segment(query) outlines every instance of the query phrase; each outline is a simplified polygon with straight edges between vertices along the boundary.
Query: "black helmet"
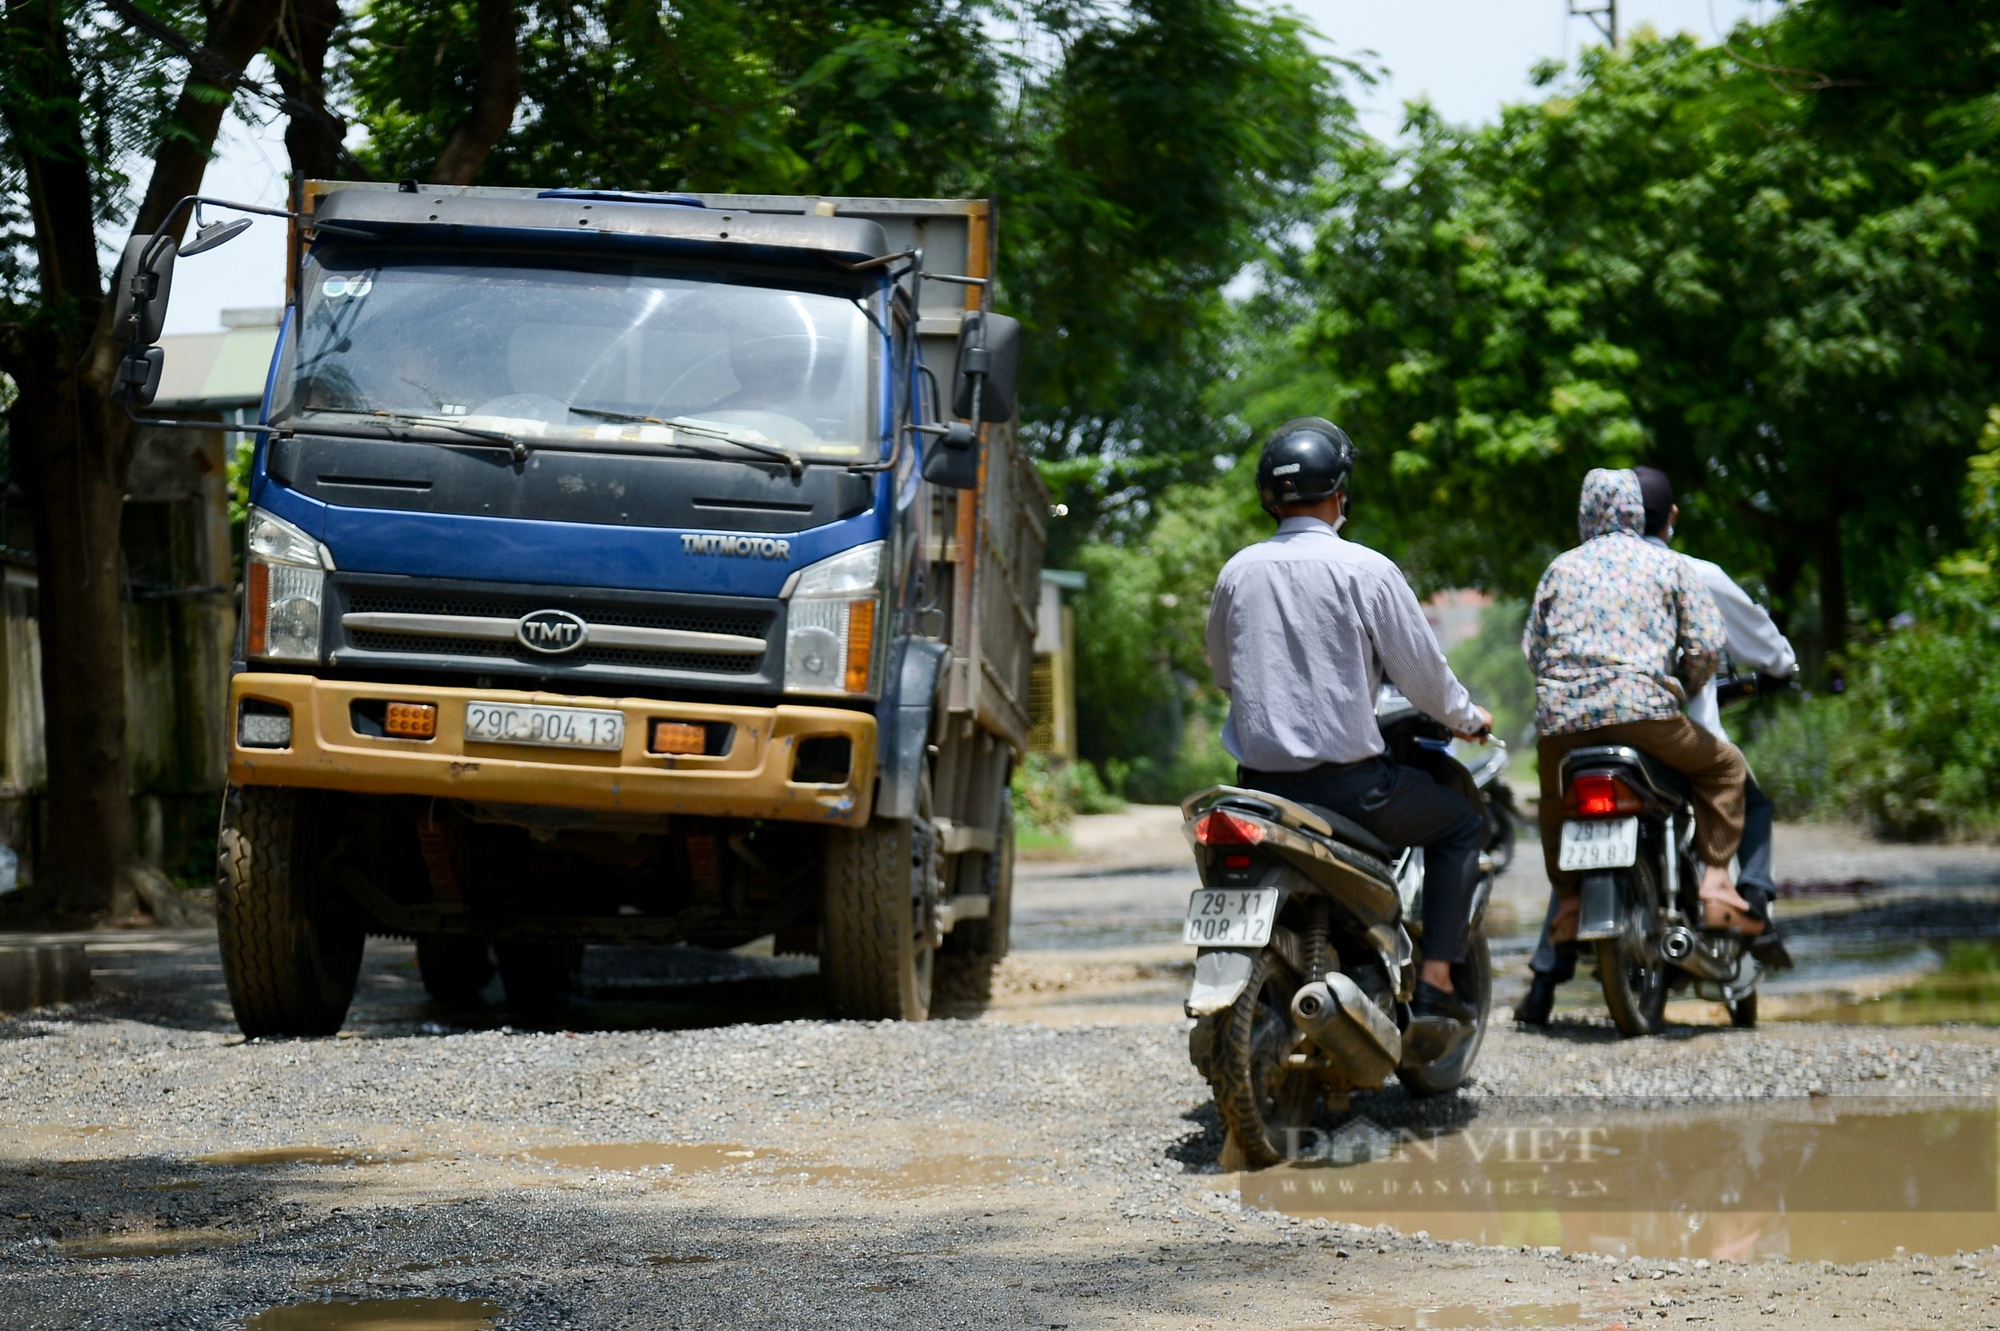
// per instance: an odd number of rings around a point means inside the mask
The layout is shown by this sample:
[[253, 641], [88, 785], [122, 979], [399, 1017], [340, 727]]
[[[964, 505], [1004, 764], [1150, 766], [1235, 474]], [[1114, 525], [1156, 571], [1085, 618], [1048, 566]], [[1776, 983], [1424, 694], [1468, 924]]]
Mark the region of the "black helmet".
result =
[[1274, 516], [1280, 504], [1311, 503], [1327, 498], [1346, 488], [1355, 460], [1355, 447], [1341, 428], [1322, 417], [1297, 417], [1277, 427], [1263, 445], [1255, 480], [1262, 507]]

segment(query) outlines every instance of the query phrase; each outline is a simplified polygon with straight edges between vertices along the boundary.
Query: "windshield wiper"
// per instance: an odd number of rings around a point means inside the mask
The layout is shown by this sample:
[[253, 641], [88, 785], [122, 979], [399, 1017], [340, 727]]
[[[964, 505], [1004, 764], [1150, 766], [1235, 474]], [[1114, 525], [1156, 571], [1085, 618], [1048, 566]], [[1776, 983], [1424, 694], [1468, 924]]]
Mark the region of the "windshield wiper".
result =
[[[573, 405], [568, 406], [570, 413], [616, 422], [659, 425], [705, 438], [712, 438], [785, 463], [794, 479], [802, 475], [806, 463], [797, 453], [771, 443], [763, 436], [754, 432], [735, 430], [723, 424], [684, 417], [661, 418], [644, 414]], [[721, 459], [727, 455], [706, 453], [710, 457]]]
[[[393, 425], [440, 430], [505, 446], [513, 452], [517, 460], [526, 457], [527, 445], [522, 441], [505, 433], [457, 424], [444, 419], [407, 413], [355, 408], [317, 407], [310, 410], [315, 414], [334, 414], [364, 418], [364, 423], [382, 422], [379, 434], [371, 432], [369, 436], [435, 442], [415, 435], [397, 434], [389, 427]], [[319, 431], [323, 426], [291, 416], [288, 420], [288, 428], [295, 430]]]

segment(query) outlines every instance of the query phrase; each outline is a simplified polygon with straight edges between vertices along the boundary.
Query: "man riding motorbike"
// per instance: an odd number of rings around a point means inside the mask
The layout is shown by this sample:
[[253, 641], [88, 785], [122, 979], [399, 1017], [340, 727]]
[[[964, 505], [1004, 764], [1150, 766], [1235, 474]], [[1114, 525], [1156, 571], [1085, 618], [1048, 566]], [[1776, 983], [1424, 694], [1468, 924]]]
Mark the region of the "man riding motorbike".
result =
[[[1726, 649], [1733, 662], [1754, 668], [1760, 677], [1781, 682], [1797, 673], [1795, 651], [1767, 613], [1719, 565], [1683, 554], [1682, 558], [1716, 602], [1725, 627]], [[1746, 768], [1744, 824], [1739, 851], [1738, 893], [1767, 928], [1752, 945], [1752, 955], [1769, 967], [1789, 965], [1768, 909], [1775, 888], [1771, 875], [1772, 803]], [[1549, 1020], [1557, 987], [1575, 975], [1576, 945], [1554, 943], [1550, 933], [1563, 898], [1552, 890], [1542, 933], [1529, 964], [1533, 977], [1528, 994], [1514, 1012], [1516, 1021], [1540, 1026]], [[1657, 468], [1642, 466], [1633, 469], [1642, 491], [1646, 543], [1666, 550], [1679, 515], [1670, 479]], [[1684, 712], [1696, 725], [1726, 742], [1715, 680], [1711, 679], [1689, 701]]]
[[1274, 537], [1235, 554], [1219, 574], [1205, 636], [1216, 683], [1232, 700], [1222, 742], [1239, 764], [1238, 785], [1330, 808], [1392, 845], [1425, 847], [1423, 963], [1411, 1006], [1412, 1018], [1449, 1022], [1468, 1032], [1477, 1014], [1453, 992], [1451, 966], [1464, 960], [1484, 821], [1472, 804], [1425, 773], [1390, 760], [1376, 722], [1375, 699], [1385, 673], [1414, 704], [1465, 739], [1483, 738], [1492, 725], [1490, 713], [1474, 704], [1449, 668], [1413, 592], [1391, 560], [1336, 534], [1349, 512], [1354, 447], [1341, 428], [1322, 418], [1303, 416], [1279, 426], [1262, 447], [1256, 481], [1262, 507], [1280, 522]]
[[1728, 866], [1738, 849], [1743, 829], [1745, 764], [1733, 745], [1691, 722], [1680, 708], [1714, 676], [1725, 641], [1724, 622], [1714, 599], [1682, 556], [1644, 540], [1644, 501], [1639, 479], [1633, 472], [1592, 469], [1583, 482], [1579, 511], [1580, 545], [1557, 557], [1542, 577], [1531, 604], [1522, 646], [1536, 677], [1541, 836], [1548, 875], [1561, 900], [1549, 930], [1556, 944], [1575, 940], [1580, 906], [1578, 876], [1558, 868], [1563, 811], [1560, 784], [1561, 759], [1574, 749], [1598, 745], [1629, 745], [1661, 760], [1690, 780], [1696, 814], [1696, 850], [1704, 866], [1698, 893], [1703, 927], [1761, 934], [1765, 926], [1731, 884]]

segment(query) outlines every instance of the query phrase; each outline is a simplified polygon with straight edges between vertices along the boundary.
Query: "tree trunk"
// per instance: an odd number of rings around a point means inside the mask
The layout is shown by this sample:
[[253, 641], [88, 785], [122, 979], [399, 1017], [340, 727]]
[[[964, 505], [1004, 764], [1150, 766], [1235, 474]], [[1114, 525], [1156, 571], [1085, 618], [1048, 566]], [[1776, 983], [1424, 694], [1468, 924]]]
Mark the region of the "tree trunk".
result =
[[127, 717], [119, 534], [123, 505], [123, 469], [112, 466], [115, 444], [96, 415], [108, 404], [80, 384], [74, 374], [53, 374], [33, 386], [24, 383], [11, 417], [17, 470], [34, 507], [47, 774], [48, 830], [38, 867], [43, 897], [63, 916], [124, 915], [134, 910], [136, 853], [125, 742]]
[[490, 152], [510, 128], [523, 87], [514, 0], [478, 0], [479, 65], [472, 108], [452, 133], [431, 174], [438, 184], [471, 185]]
[[342, 144], [347, 124], [327, 107], [325, 84], [326, 57], [334, 33], [342, 21], [338, 0], [291, 0], [280, 20], [273, 42], [278, 58], [273, 62], [282, 91], [305, 109], [294, 107], [288, 119], [285, 141], [294, 180], [347, 178], [352, 172], [342, 169], [349, 164]]
[[[61, 8], [34, 0], [10, 0], [5, 13], [15, 95], [0, 87], [0, 105], [22, 172], [36, 239], [37, 303], [0, 347], [0, 361], [20, 393], [9, 414], [11, 449], [34, 516], [48, 776], [49, 832], [39, 864], [40, 894], [59, 916], [123, 914], [134, 908], [139, 865], [130, 806], [120, 526], [134, 433], [109, 388], [122, 351], [96, 259], [91, 153]], [[158, 153], [133, 232], [186, 228], [187, 214], [169, 215], [180, 198], [197, 191], [235, 79], [270, 36], [281, 0], [228, 0], [212, 12], [202, 58], [195, 60]]]

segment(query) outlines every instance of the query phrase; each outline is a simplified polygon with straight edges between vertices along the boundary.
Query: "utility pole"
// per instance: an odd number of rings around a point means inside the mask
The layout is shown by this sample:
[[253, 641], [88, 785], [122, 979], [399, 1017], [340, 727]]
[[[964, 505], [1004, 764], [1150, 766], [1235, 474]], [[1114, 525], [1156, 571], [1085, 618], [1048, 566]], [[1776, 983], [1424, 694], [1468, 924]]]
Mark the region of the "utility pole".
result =
[[1598, 4], [1579, 3], [1579, 0], [1568, 0], [1568, 13], [1572, 16], [1587, 17], [1606, 39], [1610, 46], [1616, 48], [1618, 41], [1617, 0], [1603, 0]]

